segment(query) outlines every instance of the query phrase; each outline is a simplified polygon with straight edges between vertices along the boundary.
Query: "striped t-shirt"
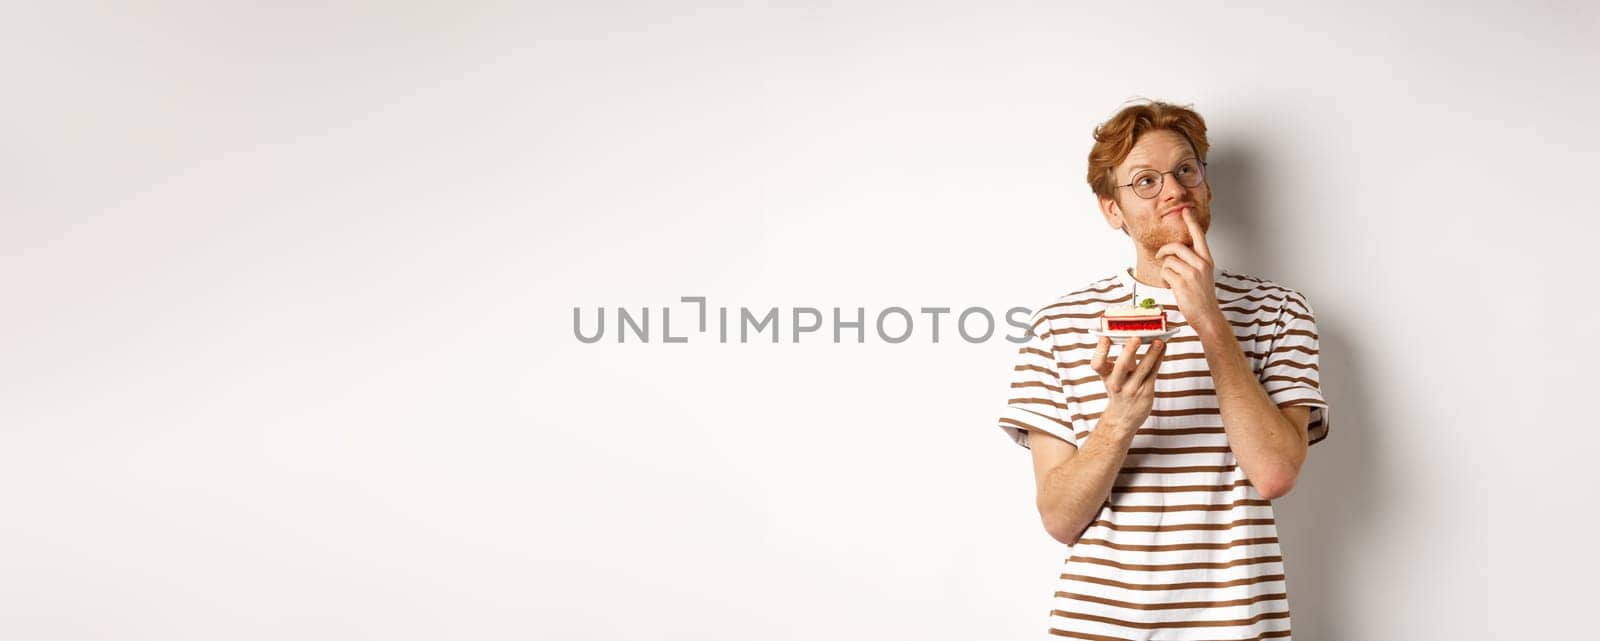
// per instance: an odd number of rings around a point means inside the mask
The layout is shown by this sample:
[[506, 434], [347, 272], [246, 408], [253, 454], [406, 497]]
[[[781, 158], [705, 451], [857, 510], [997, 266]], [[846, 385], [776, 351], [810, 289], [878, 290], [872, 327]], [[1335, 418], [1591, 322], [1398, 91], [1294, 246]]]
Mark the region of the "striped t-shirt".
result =
[[[1152, 413], [1136, 434], [1109, 497], [1069, 553], [1060, 574], [1050, 616], [1050, 633], [1059, 637], [1096, 640], [1290, 639], [1290, 617], [1285, 570], [1271, 506], [1247, 480], [1229, 447], [1213, 383], [1199, 337], [1184, 318], [1172, 291], [1139, 283], [1126, 270], [1062, 296], [1033, 315], [1031, 340], [1019, 349], [1007, 406], [998, 424], [1017, 443], [1027, 448], [1029, 432], [1039, 430], [1081, 447], [1109, 402], [1105, 385], [1089, 364], [1099, 338], [1089, 333], [1106, 307], [1148, 297], [1165, 306], [1169, 327], [1177, 327], [1160, 364]], [[1330, 418], [1319, 384], [1317, 331], [1311, 307], [1299, 292], [1265, 280], [1220, 269], [1214, 277], [1217, 298], [1247, 360], [1271, 400], [1278, 406], [1310, 405], [1309, 442], [1313, 445], [1327, 436]], [[1107, 357], [1115, 360], [1123, 342], [1115, 339]]]

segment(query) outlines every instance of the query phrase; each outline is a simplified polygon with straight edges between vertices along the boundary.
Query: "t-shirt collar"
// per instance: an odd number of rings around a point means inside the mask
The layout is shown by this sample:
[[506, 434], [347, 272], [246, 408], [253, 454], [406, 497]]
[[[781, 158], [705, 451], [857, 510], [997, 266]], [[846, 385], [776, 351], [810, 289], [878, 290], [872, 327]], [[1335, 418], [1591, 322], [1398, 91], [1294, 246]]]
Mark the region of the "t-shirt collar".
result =
[[1132, 302], [1136, 304], [1144, 298], [1151, 298], [1157, 303], [1165, 306], [1176, 307], [1177, 303], [1174, 293], [1170, 288], [1161, 288], [1137, 281], [1132, 277], [1132, 268], [1124, 268], [1117, 273], [1117, 278], [1122, 290], [1120, 295], [1127, 295], [1136, 293], [1136, 297]]

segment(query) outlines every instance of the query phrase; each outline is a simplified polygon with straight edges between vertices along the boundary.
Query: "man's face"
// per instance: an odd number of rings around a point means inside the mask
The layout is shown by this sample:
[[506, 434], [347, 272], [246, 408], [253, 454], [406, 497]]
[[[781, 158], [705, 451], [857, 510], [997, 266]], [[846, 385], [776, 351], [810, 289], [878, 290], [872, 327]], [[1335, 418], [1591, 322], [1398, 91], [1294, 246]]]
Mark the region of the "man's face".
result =
[[[1101, 201], [1101, 208], [1111, 226], [1125, 229], [1136, 243], [1153, 253], [1163, 245], [1176, 242], [1193, 247], [1194, 242], [1181, 215], [1181, 208], [1189, 207], [1203, 231], [1209, 231], [1211, 194], [1208, 183], [1204, 181], [1194, 187], [1184, 187], [1173, 173], [1162, 176], [1160, 189], [1153, 197], [1146, 199], [1136, 195], [1131, 187], [1117, 188], [1115, 199]], [[1166, 172], [1174, 171], [1184, 160], [1199, 160], [1190, 144], [1178, 133], [1167, 130], [1146, 132], [1140, 137], [1127, 157], [1113, 172], [1114, 183], [1120, 185], [1129, 184], [1135, 174], [1145, 169]]]

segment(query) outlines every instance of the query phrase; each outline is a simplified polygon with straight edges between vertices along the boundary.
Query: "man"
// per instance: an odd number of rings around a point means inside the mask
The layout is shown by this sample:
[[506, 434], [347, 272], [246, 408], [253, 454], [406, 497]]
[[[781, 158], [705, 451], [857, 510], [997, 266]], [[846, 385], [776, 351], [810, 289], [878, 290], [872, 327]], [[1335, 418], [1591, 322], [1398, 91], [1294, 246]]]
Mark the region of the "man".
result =
[[[1046, 532], [1069, 547], [1051, 612], [1051, 635], [1078, 639], [1289, 639], [1290, 624], [1286, 577], [1270, 501], [1291, 492], [1310, 445], [1326, 437], [1330, 420], [1319, 382], [1318, 336], [1311, 306], [1299, 292], [1267, 280], [1216, 268], [1204, 233], [1210, 228], [1212, 194], [1204, 173], [1208, 143], [1203, 119], [1191, 109], [1155, 101], [1127, 107], [1096, 129], [1087, 175], [1106, 223], [1132, 239], [1135, 265], [1058, 297], [1033, 316], [1031, 341], [1020, 348], [1009, 401], [998, 425], [1032, 454], [1038, 508]], [[1125, 339], [1113, 362], [1110, 339], [1091, 334], [1106, 307], [1134, 304], [1135, 296], [1162, 305], [1174, 334], [1166, 340]]]

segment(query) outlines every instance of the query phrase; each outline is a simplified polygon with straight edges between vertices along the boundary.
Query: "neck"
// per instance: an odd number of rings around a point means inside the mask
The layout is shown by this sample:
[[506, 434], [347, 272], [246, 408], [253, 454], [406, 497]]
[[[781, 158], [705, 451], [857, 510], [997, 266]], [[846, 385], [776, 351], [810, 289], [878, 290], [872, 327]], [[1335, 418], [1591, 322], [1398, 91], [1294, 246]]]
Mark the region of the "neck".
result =
[[1160, 263], [1156, 261], [1152, 252], [1141, 246], [1136, 245], [1137, 251], [1135, 268], [1133, 274], [1134, 279], [1141, 284], [1164, 289], [1170, 289], [1162, 273]]

